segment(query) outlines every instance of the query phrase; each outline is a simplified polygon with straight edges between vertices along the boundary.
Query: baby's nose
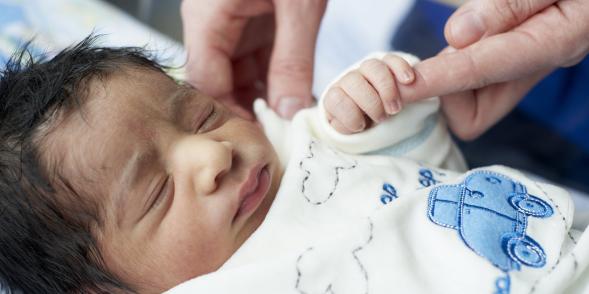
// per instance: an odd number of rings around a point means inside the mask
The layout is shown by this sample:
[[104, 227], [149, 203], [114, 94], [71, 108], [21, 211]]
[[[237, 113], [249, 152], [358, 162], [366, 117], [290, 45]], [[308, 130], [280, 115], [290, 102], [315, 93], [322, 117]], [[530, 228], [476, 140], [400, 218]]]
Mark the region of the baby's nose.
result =
[[233, 143], [226, 141], [222, 141], [218, 142], [215, 142], [205, 149], [208, 150], [207, 154], [202, 154], [206, 159], [206, 164], [199, 170], [195, 176], [197, 179], [195, 183], [201, 195], [207, 195], [211, 194], [216, 190], [226, 174], [231, 170], [234, 158], [234, 152]]
[[234, 161], [235, 151], [234, 145], [231, 142], [193, 136], [184, 139], [176, 144], [175, 148], [173, 148], [173, 167], [175, 175], [178, 179], [183, 178], [183, 181], [198, 195], [208, 195], [212, 193], [216, 190], [226, 174], [231, 170]]

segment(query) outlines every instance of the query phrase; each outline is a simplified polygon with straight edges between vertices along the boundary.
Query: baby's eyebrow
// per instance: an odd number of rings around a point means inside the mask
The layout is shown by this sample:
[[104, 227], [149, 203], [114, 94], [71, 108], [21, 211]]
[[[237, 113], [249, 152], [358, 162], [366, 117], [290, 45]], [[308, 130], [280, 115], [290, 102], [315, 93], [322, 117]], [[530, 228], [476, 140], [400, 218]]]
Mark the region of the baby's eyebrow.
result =
[[131, 191], [137, 191], [135, 188], [143, 177], [146, 173], [147, 175], [149, 167], [156, 161], [156, 154], [155, 147], [150, 144], [150, 146], [134, 152], [128, 161], [123, 166], [123, 170], [118, 184], [118, 188], [114, 194], [114, 207], [116, 215], [116, 223], [119, 228], [124, 218], [124, 213], [128, 211], [129, 203], [132, 197]]
[[188, 84], [183, 84], [178, 86], [178, 87], [168, 98], [167, 102], [171, 111], [172, 115], [176, 116], [180, 114], [184, 105], [184, 100], [189, 97], [194, 93], [194, 88]]

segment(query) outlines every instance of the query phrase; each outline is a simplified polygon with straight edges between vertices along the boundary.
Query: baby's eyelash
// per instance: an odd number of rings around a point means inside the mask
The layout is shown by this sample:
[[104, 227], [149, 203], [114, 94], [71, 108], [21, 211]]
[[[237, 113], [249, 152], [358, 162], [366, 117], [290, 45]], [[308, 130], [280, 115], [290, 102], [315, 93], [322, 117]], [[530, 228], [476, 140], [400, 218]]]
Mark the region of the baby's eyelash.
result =
[[201, 113], [200, 114], [192, 124], [191, 128], [193, 133], [200, 133], [201, 131], [202, 126], [205, 124], [212, 112], [214, 112], [214, 107], [212, 104], [208, 104], [204, 110], [196, 110]]
[[219, 113], [217, 107], [216, 107], [213, 102], [211, 110], [204, 121], [199, 128], [198, 132], [200, 133], [209, 131], [214, 125], [219, 115]]
[[173, 188], [173, 184], [174, 186], [173, 180], [171, 176], [168, 176], [161, 187], [159, 191], [154, 198], [151, 203], [149, 209], [150, 210], [157, 208], [162, 201], [167, 197], [170, 192], [168, 191]]

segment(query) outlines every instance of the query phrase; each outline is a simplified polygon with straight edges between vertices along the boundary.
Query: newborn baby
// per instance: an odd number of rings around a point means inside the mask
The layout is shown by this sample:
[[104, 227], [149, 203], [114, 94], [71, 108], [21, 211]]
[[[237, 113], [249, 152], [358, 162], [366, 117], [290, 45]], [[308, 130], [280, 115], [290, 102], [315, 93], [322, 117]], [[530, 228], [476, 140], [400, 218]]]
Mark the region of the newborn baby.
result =
[[[0, 160], [3, 170], [0, 179], [1, 231], [0, 268], [4, 282], [27, 293], [92, 292], [180, 293], [318, 293], [419, 292], [495, 291], [503, 293], [536, 289], [545, 284], [562, 289], [587, 268], [585, 237], [570, 229], [573, 207], [565, 192], [552, 186], [532, 182], [516, 171], [499, 166], [462, 174], [466, 166], [436, 111], [440, 103], [434, 98], [403, 107], [395, 86], [397, 82], [410, 84], [415, 77], [411, 69], [412, 57], [401, 54], [379, 54], [352, 68], [333, 83], [318, 107], [300, 112], [291, 123], [280, 119], [259, 100], [255, 110], [264, 130], [257, 123], [243, 119], [189, 85], [174, 81], [139, 48], [96, 48], [90, 38], [46, 61], [25, 61], [22, 54], [8, 64], [0, 82]], [[546, 277], [559, 270], [571, 277], [554, 282]]]

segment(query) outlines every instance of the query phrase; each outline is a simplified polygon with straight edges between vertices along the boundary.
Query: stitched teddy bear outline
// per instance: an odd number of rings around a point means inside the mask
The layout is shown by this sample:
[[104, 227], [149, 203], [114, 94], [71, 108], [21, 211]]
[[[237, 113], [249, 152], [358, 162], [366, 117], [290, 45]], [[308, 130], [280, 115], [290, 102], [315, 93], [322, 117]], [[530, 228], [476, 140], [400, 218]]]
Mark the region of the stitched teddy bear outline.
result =
[[[333, 294], [340, 293], [369, 294], [368, 285], [369, 274], [357, 253], [364, 250], [369, 243], [373, 240], [373, 235], [374, 225], [371, 219], [367, 218], [367, 225], [366, 234], [355, 241], [353, 240], [347, 244], [339, 244], [349, 248], [349, 254], [345, 254], [346, 250], [340, 250], [344, 254], [334, 255], [332, 251], [334, 248], [321, 248], [309, 247], [297, 257], [296, 265], [297, 277], [295, 285], [296, 291], [301, 294]], [[338, 263], [337, 269], [331, 268], [337, 272], [324, 272], [323, 263], [320, 259], [326, 257], [332, 261], [327, 263]], [[337, 277], [345, 271], [348, 275], [346, 279], [337, 278], [333, 280], [323, 279], [320, 277], [325, 276]], [[345, 260], [348, 264], [354, 264], [354, 266], [345, 266]]]
[[462, 183], [455, 185], [443, 185], [433, 188], [430, 192], [428, 208], [428, 215], [431, 221], [441, 226], [457, 230], [461, 238], [468, 247], [479, 255], [486, 258], [496, 267], [507, 273], [511, 270], [520, 270], [521, 265], [538, 268], [544, 266], [546, 262], [546, 255], [540, 244], [526, 234], [528, 217], [548, 218], [553, 214], [553, 209], [548, 203], [541, 199], [528, 193], [525, 186], [501, 174], [489, 171], [476, 171], [469, 175]]
[[[301, 192], [308, 203], [315, 205], [321, 205], [332, 199], [340, 182], [341, 174], [341, 170], [347, 170], [356, 168], [358, 162], [348, 160], [342, 156], [336, 151], [318, 144], [314, 141], [310, 141], [308, 148], [308, 153], [299, 163], [299, 168], [303, 170], [306, 176], [302, 179]], [[319, 178], [313, 176], [318, 170], [333, 170], [327, 177], [323, 176]], [[321, 154], [321, 158], [317, 156], [317, 151]], [[316, 150], [316, 146], [319, 146], [320, 150]], [[330, 186], [323, 183], [332, 183]], [[330, 168], [324, 166], [331, 164]], [[320, 181], [316, 185], [314, 181]]]

